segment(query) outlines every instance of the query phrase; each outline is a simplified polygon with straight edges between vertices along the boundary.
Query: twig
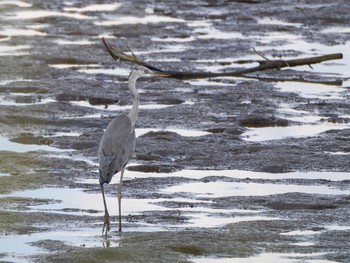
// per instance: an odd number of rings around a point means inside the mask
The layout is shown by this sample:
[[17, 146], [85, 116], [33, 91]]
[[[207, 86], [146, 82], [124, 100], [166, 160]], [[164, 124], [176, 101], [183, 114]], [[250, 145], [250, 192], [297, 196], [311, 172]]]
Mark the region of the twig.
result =
[[270, 60], [266, 57], [260, 52], [259, 52], [254, 48], [253, 47], [253, 51], [258, 55], [263, 58], [267, 61], [268, 61]]
[[118, 61], [119, 60], [123, 61], [128, 62], [134, 63], [156, 71], [163, 72], [163, 70], [157, 68], [143, 61], [138, 59], [138, 58], [131, 50], [125, 41], [127, 47], [132, 54], [133, 55], [129, 55], [123, 52], [116, 48], [112, 48], [107, 42], [104, 37], [103, 39], [102, 37], [102, 41], [106, 48], [109, 53], [113, 59]]

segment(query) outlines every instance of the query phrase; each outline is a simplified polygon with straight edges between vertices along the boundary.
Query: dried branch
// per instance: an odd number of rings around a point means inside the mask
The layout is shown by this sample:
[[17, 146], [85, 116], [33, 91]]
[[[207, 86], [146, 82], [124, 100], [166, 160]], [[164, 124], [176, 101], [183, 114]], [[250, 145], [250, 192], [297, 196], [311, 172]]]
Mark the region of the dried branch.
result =
[[114, 60], [119, 60], [134, 63], [159, 72], [166, 73], [168, 78], [185, 79], [199, 79], [204, 78], [227, 77], [246, 77], [245, 75], [249, 73], [271, 69], [279, 69], [287, 67], [294, 67], [303, 65], [307, 65], [311, 67], [311, 64], [315, 64], [320, 63], [326, 61], [338, 59], [342, 59], [343, 57], [342, 53], [331, 54], [327, 55], [311, 57], [303, 58], [299, 59], [281, 60], [270, 60], [260, 54], [256, 51], [254, 51], [265, 59], [265, 61], [259, 61], [259, 66], [234, 71], [226, 72], [215, 73], [209, 72], [192, 72], [170, 71], [164, 70], [153, 66], [139, 59], [131, 50], [127, 45], [127, 47], [132, 54], [133, 55], [129, 55], [123, 52], [118, 49], [113, 48], [108, 44], [104, 38], [102, 38], [103, 43]]

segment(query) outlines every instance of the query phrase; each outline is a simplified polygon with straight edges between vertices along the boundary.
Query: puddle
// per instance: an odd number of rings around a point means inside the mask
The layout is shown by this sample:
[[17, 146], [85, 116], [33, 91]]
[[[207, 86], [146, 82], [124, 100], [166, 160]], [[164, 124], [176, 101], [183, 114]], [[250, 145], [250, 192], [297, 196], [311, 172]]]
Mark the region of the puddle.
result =
[[298, 246], [304, 247], [313, 246], [317, 244], [313, 242], [296, 242], [298, 243], [293, 243], [293, 245]]
[[[294, 59], [301, 58], [308, 56], [316, 56], [326, 54], [339, 53], [343, 53], [344, 55], [343, 59], [330, 62], [326, 62], [312, 65], [313, 70], [307, 65], [303, 66], [293, 67], [293, 70], [302, 71], [310, 71], [329, 74], [330, 73], [335, 76], [339, 76], [339, 74], [349, 77], [349, 71], [347, 70], [350, 66], [350, 57], [346, 55], [349, 54], [348, 48], [350, 43], [350, 40], [342, 44], [328, 46], [323, 44], [312, 42], [307, 42], [299, 36], [285, 33], [283, 34], [277, 33], [269, 33], [265, 35], [260, 37], [259, 40], [263, 45], [261, 45], [256, 49], [259, 51], [270, 50], [273, 45], [273, 49], [282, 51], [289, 50], [301, 50], [305, 53], [297, 57], [293, 57]], [[287, 41], [286, 44], [281, 45], [281, 41]]]
[[[190, 37], [176, 38], [169, 37], [163, 38], [155, 37], [151, 38], [152, 41], [157, 42], [181, 42], [179, 43], [187, 42], [191, 42], [195, 40], [196, 39], [192, 36], [188, 36]], [[177, 60], [180, 61], [182, 60]]]
[[5, 42], [11, 39], [11, 37], [7, 37], [3, 36], [0, 35], [0, 42]]
[[0, 80], [0, 85], [6, 85], [18, 82], [33, 82], [33, 80], [29, 79], [18, 78], [14, 79], [10, 79], [4, 80]]
[[117, 67], [113, 68], [96, 68], [80, 69], [77, 71], [83, 73], [88, 74], [92, 74], [96, 75], [97, 74], [101, 74], [117, 76], [127, 76], [130, 74], [130, 70], [124, 68], [120, 68]]
[[236, 31], [228, 32], [221, 31], [215, 28], [209, 20], [202, 20], [200, 21], [194, 21], [188, 22], [188, 26], [193, 28], [192, 35], [194, 35], [199, 39], [220, 39], [224, 40], [235, 39], [243, 38], [243, 36], [240, 32]]
[[296, 230], [288, 232], [282, 233], [281, 234], [281, 235], [290, 236], [308, 236], [313, 235], [320, 234], [327, 231], [348, 231], [350, 230], [350, 226], [329, 225], [328, 225], [323, 227], [319, 230]]
[[96, 4], [90, 5], [83, 7], [79, 8], [75, 7], [66, 7], [65, 6], [64, 11], [69, 12], [76, 12], [80, 13], [89, 12], [110, 12], [114, 11], [119, 8], [122, 4], [120, 3], [116, 3], [112, 4]]
[[208, 135], [212, 133], [208, 132], [195, 130], [179, 129], [175, 128], [167, 128], [163, 129], [151, 128], [137, 128], [136, 130], [135, 128], [136, 137], [138, 137], [146, 134], [150, 132], [174, 132], [182, 136], [187, 137], [194, 137]]
[[67, 149], [61, 149], [45, 145], [26, 144], [22, 144], [9, 141], [8, 139], [1, 136], [0, 137], [0, 151], [9, 151], [13, 152], [22, 153], [35, 151], [39, 151], [58, 152], [73, 151], [75, 150]]
[[[29, 190], [16, 192], [6, 195], [1, 195], [1, 198], [10, 197], [35, 198], [55, 200], [55, 202], [49, 204], [33, 206], [29, 206], [30, 210], [26, 212], [43, 212], [67, 214], [71, 215], [98, 216], [103, 216], [103, 208], [102, 197], [100, 193], [95, 194], [86, 192], [82, 189], [74, 188], [41, 188], [43, 189]], [[191, 218], [183, 224], [178, 225], [164, 224], [156, 227], [159, 229], [168, 229], [182, 227], [203, 227], [210, 228], [222, 226], [230, 223], [234, 223], [246, 221], [263, 220], [275, 220], [274, 218], [256, 215], [263, 211], [231, 209], [230, 210], [220, 209], [216, 209], [198, 206], [194, 207], [185, 206], [176, 208], [183, 216]], [[162, 206], [162, 202], [170, 201], [172, 202], [195, 203], [207, 203], [204, 201], [200, 201], [191, 199], [181, 198], [163, 199], [165, 198], [151, 199], [137, 199], [123, 198], [122, 205], [122, 214], [131, 216], [151, 211], [172, 211], [174, 208], [169, 208]], [[111, 216], [117, 216], [117, 211], [116, 207], [117, 201], [116, 193], [114, 196], [108, 195], [106, 197], [107, 204]], [[153, 231], [155, 226], [144, 222], [138, 223], [125, 231], [134, 231], [136, 226], [137, 231], [150, 231], [149, 225]], [[244, 214], [249, 216], [237, 216], [232, 214]], [[98, 185], [97, 178], [94, 183]], [[105, 186], [109, 188], [114, 186]]]
[[[257, 172], [238, 170], [183, 170], [171, 173], [145, 173], [133, 171], [128, 170], [124, 176], [125, 179], [142, 178], [149, 178], [164, 177], [168, 176], [185, 178], [198, 180], [203, 178], [212, 176], [233, 178], [240, 179], [258, 179], [273, 180], [296, 179], [319, 180], [339, 181], [348, 180], [350, 179], [350, 174], [346, 172], [301, 172], [279, 173], [271, 173]], [[127, 166], [133, 166], [131, 164]], [[112, 183], [114, 179], [113, 177]]]
[[171, 23], [184, 23], [185, 21], [186, 20], [171, 17], [163, 16], [152, 15], [148, 15], [144, 17], [128, 16], [105, 16], [108, 20], [96, 22], [93, 22], [97, 25], [102, 26], [113, 26], [139, 24], [144, 24]]
[[283, 127], [275, 127], [255, 128], [251, 128], [246, 132], [242, 134], [242, 138], [247, 141], [253, 141], [258, 142], [270, 140], [278, 140], [288, 138], [298, 138], [316, 136], [321, 133], [332, 130], [337, 130], [346, 129], [350, 128], [350, 125], [346, 124], [341, 124], [323, 123], [325, 124], [309, 125], [298, 125]]
[[296, 231], [284, 232], [286, 233], [281, 233], [281, 235], [290, 236], [306, 236], [318, 234], [320, 233], [320, 231], [308, 230], [294, 230]]
[[349, 231], [350, 229], [350, 225], [346, 226], [332, 225], [328, 225], [330, 226], [326, 226], [325, 228], [330, 231]]
[[[187, 47], [185, 45], [179, 44], [176, 44], [172, 45], [167, 45], [169, 46], [163, 45], [161, 48], [154, 50], [139, 51], [133, 52], [137, 55], [145, 55], [161, 53], [177, 53], [186, 51]], [[157, 60], [158, 62], [158, 59]]]
[[95, 114], [89, 114], [81, 115], [67, 116], [63, 116], [60, 118], [65, 119], [98, 119], [102, 117], [104, 115], [101, 113], [97, 113]]
[[14, 93], [9, 95], [16, 95], [12, 97], [8, 95], [4, 96], [0, 96], [0, 106], [22, 106], [47, 104], [49, 103], [56, 102], [56, 100], [49, 98], [41, 98], [40, 96], [33, 94], [25, 94]]
[[315, 123], [313, 124], [319, 123], [321, 119], [325, 119], [322, 117], [315, 115], [310, 115], [310, 112], [307, 111], [297, 110], [290, 108], [293, 106], [289, 105], [280, 105], [280, 107], [277, 111], [278, 115], [285, 119], [302, 123]]
[[2, 46], [1, 44], [0, 49], [0, 56], [23, 56], [31, 54], [29, 52], [30, 47], [25, 45], [11, 46]]
[[[191, 219], [178, 227], [215, 227], [236, 222], [256, 220], [273, 220], [273, 218], [258, 215], [264, 211], [232, 209], [216, 209], [209, 206], [201, 206], [200, 204], [208, 204], [209, 200], [201, 200], [197, 198], [214, 198], [232, 196], [259, 196], [274, 195], [295, 192], [313, 194], [342, 195], [350, 192], [333, 188], [326, 185], [305, 185], [241, 182], [198, 182], [181, 184], [159, 189], [159, 193], [171, 194], [184, 192], [191, 194], [192, 198], [171, 198], [143, 199], [123, 198], [122, 214], [138, 214], [149, 211], [163, 211], [174, 210], [173, 206], [169, 208], [162, 204], [169, 201], [173, 202], [198, 203], [195, 207], [186, 206], [175, 208]], [[103, 215], [102, 197], [99, 191], [95, 193], [86, 192], [83, 188], [48, 188], [20, 191], [5, 195], [1, 195], [1, 198], [8, 197], [34, 198], [56, 200], [52, 203], [34, 206], [30, 206], [30, 211], [61, 213], [75, 215], [98, 216]], [[199, 179], [209, 176], [223, 176], [228, 175], [235, 178], [284, 179], [288, 178], [319, 179], [336, 181], [349, 179], [349, 173], [324, 173], [320, 172], [302, 173], [297, 172], [286, 174], [280, 174], [258, 173], [246, 171], [210, 171], [185, 170], [171, 173], [172, 177], [183, 177]], [[125, 175], [125, 181], [135, 178], [169, 177], [169, 173], [146, 173], [127, 171]], [[87, 161], [96, 168], [96, 178], [82, 180], [78, 183], [87, 184], [92, 184], [98, 187], [97, 164], [78, 156], [78, 160]], [[117, 203], [117, 196], [108, 194], [107, 202], [111, 215], [117, 215], [117, 209], [113, 209]], [[280, 235], [305, 235], [314, 234], [315, 232], [298, 231], [285, 232]], [[329, 230], [349, 230], [350, 226], [328, 226]], [[113, 177], [111, 184], [105, 187], [115, 187], [119, 179], [119, 175]], [[161, 227], [172, 227], [166, 225]]]
[[172, 194], [181, 192], [193, 194], [197, 197], [202, 198], [209, 197], [214, 198], [230, 196], [262, 196], [282, 194], [294, 192], [313, 194], [342, 195], [349, 194], [349, 191], [345, 191], [322, 185], [299, 185], [287, 184], [289, 185], [281, 184], [257, 183], [248, 182], [250, 183], [238, 182], [210, 182], [206, 183], [202, 182], [195, 182], [172, 186], [163, 190], [163, 192]]
[[284, 263], [299, 262], [322, 263], [335, 263], [335, 261], [324, 260], [320, 260], [319, 257], [322, 256], [327, 255], [327, 253], [263, 253], [256, 256], [244, 258], [234, 258], [206, 257], [191, 259], [192, 263], [209, 263], [213, 262], [218, 263]]
[[329, 27], [320, 31], [322, 32], [320, 33], [338, 33], [336, 34], [345, 33], [350, 33], [350, 28], [348, 27]]
[[[21, 192], [15, 192], [8, 195], [0, 195], [2, 197], [12, 197], [35, 198], [56, 200], [56, 202], [52, 204], [33, 206], [30, 207], [32, 211], [41, 212], [50, 212], [77, 215], [103, 216], [103, 205], [101, 192], [96, 194], [84, 192], [84, 189], [74, 188], [40, 188], [42, 189], [19, 191]], [[152, 203], [152, 199], [131, 199], [123, 198], [122, 212], [124, 215], [133, 214], [137, 214], [146, 211], [160, 210], [160, 206]], [[117, 216], [117, 211], [116, 207], [117, 203], [117, 195], [113, 196], [107, 196], [106, 199], [109, 210], [111, 216]], [[166, 201], [161, 199], [155, 199], [158, 201]], [[96, 185], [98, 186], [98, 181], [96, 181]], [[109, 188], [114, 186], [105, 186]]]
[[292, 92], [297, 94], [302, 97], [306, 98], [321, 99], [345, 99], [345, 97], [340, 93], [348, 91], [347, 90], [347, 89], [335, 86], [330, 86], [322, 84], [307, 83], [285, 82], [276, 82], [275, 87], [279, 89], [283, 92]]
[[86, 39], [74, 40], [66, 40], [61, 39], [53, 41], [59, 45], [91, 45], [92, 43], [92, 42]]
[[332, 152], [326, 151], [323, 153], [334, 155], [350, 155], [350, 152], [340, 152], [342, 151], [336, 152]]
[[16, 6], [25, 8], [33, 6], [32, 5], [32, 4], [21, 1], [12, 0], [6, 1], [8, 0], [4, 0], [0, 1], [0, 6], [3, 5], [14, 5]]
[[37, 10], [33, 10], [31, 11], [20, 11], [9, 15], [7, 19], [18, 20], [28, 20], [44, 18], [51, 17], [64, 17], [82, 20], [87, 19], [91, 19], [91, 17], [79, 13], [59, 12], [53, 11]]
[[[184, 80], [185, 83], [188, 83], [194, 86], [235, 86], [238, 84], [232, 83], [227, 83], [213, 80], [209, 79], [198, 79], [196, 80]], [[216, 91], [211, 91], [210, 89], [208, 90], [202, 90], [199, 92], [206, 94], [214, 94], [218, 92]], [[232, 78], [229, 79], [232, 80]], [[225, 78], [220, 78], [223, 79]]]
[[97, 67], [100, 65], [96, 64], [49, 64], [48, 66], [59, 69], [76, 68], [82, 68]]
[[55, 137], [65, 137], [63, 136], [72, 137], [78, 137], [83, 133], [73, 132], [53, 132], [45, 131], [44, 134], [40, 135], [43, 137], [48, 137], [46, 138]]
[[[131, 216], [153, 211], [172, 211], [176, 209], [183, 216], [189, 218], [181, 224], [162, 223], [158, 225], [140, 220], [135, 222], [124, 228], [124, 232], [133, 232], [148, 231], [152, 232], [170, 230], [177, 228], [214, 228], [234, 223], [259, 220], [279, 220], [277, 218], [260, 215], [264, 211], [260, 210], [230, 209], [221, 208], [217, 209], [210, 207], [211, 200], [202, 200], [198, 198], [207, 197], [211, 198], [237, 195], [246, 196], [269, 195], [290, 192], [296, 192], [330, 194], [343, 194], [347, 193], [327, 186], [286, 185], [280, 184], [216, 182], [200, 183], [194, 183], [182, 184], [156, 190], [160, 193], [172, 193], [187, 192], [193, 194], [193, 198], [167, 198], [145, 199], [123, 198], [122, 213]], [[48, 199], [53, 200], [48, 204], [29, 206], [27, 212], [61, 213], [59, 214], [99, 217], [103, 216], [103, 208], [102, 197], [99, 191], [95, 193], [86, 192], [83, 188], [55, 188], [48, 187], [39, 189], [19, 191], [4, 195], [0, 195], [0, 198], [13, 197]], [[79, 247], [101, 247], [106, 246], [105, 240], [101, 235], [101, 224], [92, 224], [84, 228], [74, 229], [56, 230], [28, 235], [9, 235], [5, 237], [0, 237], [0, 254], [3, 250], [7, 256], [2, 258], [10, 258], [16, 262], [21, 262], [22, 257], [45, 252], [35, 247], [31, 247], [30, 243], [45, 239], [57, 240], [69, 245]], [[237, 178], [252, 178], [271, 179], [294, 178], [344, 180], [349, 178], [349, 173], [316, 172], [304, 173], [296, 172], [284, 174], [273, 174], [234, 170], [213, 171], [207, 170], [184, 170], [169, 174], [173, 176], [199, 179], [209, 176], [225, 176]], [[304, 254], [264, 254], [244, 259], [248, 262], [270, 262], [289, 262], [293, 259], [304, 257]], [[166, 173], [146, 173], [127, 171], [125, 175], [125, 180], [136, 178], [163, 177], [170, 175]], [[117, 216], [117, 194], [108, 194], [106, 198], [111, 216]], [[97, 164], [78, 156], [77, 160], [87, 161], [96, 168], [96, 179], [82, 179], [79, 183], [86, 184], [93, 184], [98, 188]], [[298, 230], [282, 233], [280, 235], [313, 235], [315, 231], [307, 232]], [[167, 207], [163, 205], [169, 202], [175, 202], [197, 204], [192, 206]], [[341, 231], [350, 229], [349, 226], [330, 225], [324, 228], [328, 230]], [[109, 240], [109, 247], [119, 246], [119, 238]], [[213, 258], [197, 258], [192, 262], [212, 262]], [[227, 259], [215, 258], [215, 262], [235, 262], [233, 258]], [[105, 187], [114, 187], [120, 176], [114, 176], [110, 185]], [[306, 241], [294, 244], [298, 246], [313, 246]], [[308, 259], [316, 258], [318, 254], [307, 254]]]
[[[1, 31], [0, 30], [0, 35], [5, 35], [9, 37], [20, 36], [47, 36], [47, 33], [46, 33], [31, 29], [17, 29], [11, 28], [13, 29], [5, 29]], [[15, 46], [13, 47], [17, 47], [19, 46]]]
[[[28, 261], [27, 257], [32, 255], [45, 253], [45, 250], [30, 245], [29, 242], [34, 242], [38, 240], [39, 236], [34, 237], [33, 235], [11, 235], [1, 236], [0, 234], [0, 260], [3, 262], [27, 263]], [[43, 237], [41, 232], [40, 234], [42, 238]]]
[[[95, 162], [92, 160], [84, 156], [80, 156], [76, 154], [72, 155], [68, 155], [62, 154], [61, 153], [58, 155], [53, 154], [49, 154], [46, 156], [53, 158], [67, 159], [76, 161], [81, 162], [79, 161], [84, 162], [88, 165], [96, 168], [96, 175], [98, 175], [98, 167], [99, 165], [97, 161]], [[92, 184], [98, 184], [98, 177], [95, 178], [97, 179], [87, 179], [81, 181], [83, 183], [85, 183], [89, 182]], [[86, 182], [84, 181], [86, 180]]]
[[30, 244], [42, 240], [52, 240], [61, 241], [68, 245], [79, 247], [84, 247], [88, 248], [95, 247], [116, 247], [120, 246], [119, 239], [115, 236], [108, 238], [108, 246], [106, 243], [106, 239], [101, 234], [101, 228], [96, 228], [92, 227], [88, 228], [83, 228], [79, 227], [77, 230], [72, 229], [68, 231], [57, 231], [43, 232], [26, 235], [12, 235], [0, 236], [0, 256], [3, 252], [8, 256], [0, 257], [1, 260], [12, 262], [28, 262], [27, 256], [38, 254], [48, 253], [44, 250]]
[[264, 17], [266, 18], [257, 19], [258, 24], [269, 25], [285, 26], [300, 27], [304, 25], [301, 23], [294, 23], [286, 22], [281, 20], [270, 18]]
[[[82, 107], [95, 108], [93, 109], [108, 111], [119, 111], [130, 110], [132, 107], [132, 105], [124, 105], [122, 106], [117, 104], [101, 105], [92, 105], [87, 101], [70, 101], [71, 104], [76, 105]], [[168, 104], [142, 104], [140, 105], [139, 106], [139, 110], [143, 110], [160, 109], [176, 106], [177, 104], [176, 105]]]
[[195, 214], [190, 215], [191, 217], [187, 224], [181, 225], [181, 227], [185, 227], [188, 228], [192, 227], [205, 228], [212, 228], [226, 226], [224, 225], [242, 222], [255, 221], [261, 221], [266, 220], [264, 221], [278, 220], [278, 218], [267, 217], [261, 216], [235, 216], [233, 215], [230, 217], [214, 216], [210, 214], [209, 214], [202, 213], [197, 215]]

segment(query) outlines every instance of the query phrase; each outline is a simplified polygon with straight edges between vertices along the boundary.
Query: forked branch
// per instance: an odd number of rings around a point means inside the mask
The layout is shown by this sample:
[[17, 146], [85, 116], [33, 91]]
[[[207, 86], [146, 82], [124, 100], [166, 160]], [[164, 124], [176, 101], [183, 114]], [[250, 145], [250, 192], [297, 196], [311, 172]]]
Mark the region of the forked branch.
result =
[[152, 70], [158, 71], [167, 74], [167, 78], [186, 79], [199, 79], [203, 78], [226, 77], [245, 77], [245, 74], [270, 69], [279, 69], [289, 67], [294, 67], [298, 66], [307, 65], [311, 67], [310, 65], [320, 63], [326, 61], [338, 59], [342, 59], [343, 57], [342, 53], [338, 53], [325, 55], [321, 56], [310, 57], [298, 59], [282, 60], [272, 60], [262, 57], [266, 60], [260, 61], [256, 61], [260, 64], [255, 67], [247, 68], [234, 71], [214, 73], [212, 72], [192, 72], [174, 71], [170, 71], [158, 68], [153, 66], [138, 58], [131, 50], [128, 46], [127, 46], [132, 55], [129, 55], [116, 48], [112, 48], [103, 37], [102, 40], [107, 50], [114, 60], [119, 60], [134, 63], [143, 66]]

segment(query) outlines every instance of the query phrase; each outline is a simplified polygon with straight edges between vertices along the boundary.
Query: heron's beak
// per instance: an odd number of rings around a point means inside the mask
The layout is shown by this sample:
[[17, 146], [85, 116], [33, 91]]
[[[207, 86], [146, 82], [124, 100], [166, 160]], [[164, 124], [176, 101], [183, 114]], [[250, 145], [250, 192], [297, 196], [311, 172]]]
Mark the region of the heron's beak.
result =
[[160, 72], [158, 73], [152, 73], [151, 76], [158, 77], [168, 77], [172, 75], [168, 73], [164, 73]]

